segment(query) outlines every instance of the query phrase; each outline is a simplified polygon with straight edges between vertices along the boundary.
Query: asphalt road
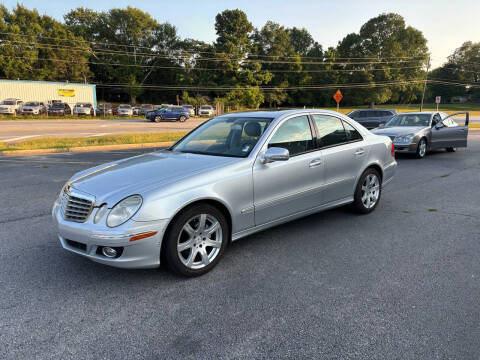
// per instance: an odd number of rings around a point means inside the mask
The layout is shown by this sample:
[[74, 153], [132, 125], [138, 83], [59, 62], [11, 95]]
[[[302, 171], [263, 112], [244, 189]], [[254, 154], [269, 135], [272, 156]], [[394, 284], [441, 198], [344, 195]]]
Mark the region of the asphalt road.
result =
[[[170, 122], [152, 123], [143, 118], [104, 120], [99, 119], [79, 118], [81, 119], [37, 120], [26, 120], [0, 121], [0, 141], [12, 143], [24, 140], [42, 137], [81, 137], [98, 136], [125, 133], [142, 133], [172, 131], [187, 131], [192, 129], [204, 122], [208, 118], [192, 118], [183, 123], [177, 122]], [[470, 122], [480, 122], [480, 116], [472, 116]]]
[[108, 161], [136, 154], [136, 151], [68, 154], [0, 159], [0, 290], [0, 359], [304, 359], [478, 359], [480, 355], [480, 220], [480, 135], [470, 137], [468, 149], [454, 153], [436, 152], [421, 160], [401, 156], [396, 178], [384, 191], [380, 204], [372, 214], [359, 216], [343, 208], [316, 214], [249, 237], [232, 244], [220, 264], [211, 272], [199, 278], [187, 279], [176, 277], [164, 269], [129, 271], [102, 266], [63, 250], [58, 242], [50, 214], [51, 206], [63, 183], [76, 171]]
[[144, 133], [174, 131], [187, 131], [196, 127], [208, 119], [206, 118], [191, 118], [184, 122], [167, 121], [159, 123], [151, 122], [143, 118], [125, 119], [114, 119], [110, 120], [79, 118], [81, 119], [39, 120], [26, 120], [0, 121], [0, 141], [7, 142], [14, 142], [42, 137], [84, 137], [126, 133]]

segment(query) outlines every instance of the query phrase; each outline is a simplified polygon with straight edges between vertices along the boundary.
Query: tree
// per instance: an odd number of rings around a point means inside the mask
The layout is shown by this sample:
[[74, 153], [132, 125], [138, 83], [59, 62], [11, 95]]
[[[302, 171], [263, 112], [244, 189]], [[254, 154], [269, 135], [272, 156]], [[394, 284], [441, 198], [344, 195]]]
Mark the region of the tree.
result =
[[[355, 103], [364, 103], [377, 104], [389, 101], [398, 102], [409, 102], [415, 100], [420, 93], [422, 86], [420, 82], [414, 82], [424, 78], [424, 69], [422, 68], [428, 55], [426, 40], [420, 31], [411, 27], [406, 27], [404, 19], [398, 14], [391, 13], [380, 15], [371, 19], [362, 26], [358, 34], [349, 34], [339, 43], [337, 50], [339, 57], [345, 58], [345, 64], [338, 68], [342, 70], [354, 70], [350, 73], [342, 72], [341, 81], [345, 83], [368, 82], [372, 87], [363, 89], [345, 90], [345, 98], [350, 99]], [[382, 86], [381, 82], [393, 82], [405, 81], [396, 85]], [[361, 61], [353, 61], [353, 58], [365, 59]]]
[[90, 48], [81, 37], [76, 36], [63, 25], [49, 16], [41, 15], [35, 10], [30, 10], [18, 4], [10, 13], [3, 4], [0, 8], [0, 29], [2, 33], [0, 43], [0, 76], [9, 79], [25, 79], [40, 80], [86, 82], [91, 76], [88, 63]]
[[65, 20], [67, 27], [78, 35], [84, 36], [89, 42], [96, 44], [92, 57], [101, 63], [91, 67], [98, 82], [122, 84], [134, 104], [136, 99], [142, 92], [143, 85], [156, 73], [156, 79], [163, 78], [171, 81], [175, 76], [173, 71], [155, 71], [160, 67], [166, 67], [174, 65], [174, 54], [178, 49], [179, 39], [174, 26], [167, 23], [160, 24], [147, 13], [131, 6], [124, 9], [113, 8], [106, 12], [96, 12], [90, 9], [78, 8], [65, 15]]
[[449, 81], [466, 84], [465, 86], [453, 86], [434, 83], [428, 85], [427, 99], [433, 100], [436, 95], [442, 96], [443, 101], [450, 102], [456, 96], [461, 96], [470, 97], [474, 99], [480, 99], [480, 89], [466, 86], [469, 84], [480, 85], [480, 43], [474, 43], [469, 41], [462, 44], [462, 46], [456, 49], [453, 54], [448, 57], [448, 61], [440, 67], [431, 71], [428, 79], [440, 81]]

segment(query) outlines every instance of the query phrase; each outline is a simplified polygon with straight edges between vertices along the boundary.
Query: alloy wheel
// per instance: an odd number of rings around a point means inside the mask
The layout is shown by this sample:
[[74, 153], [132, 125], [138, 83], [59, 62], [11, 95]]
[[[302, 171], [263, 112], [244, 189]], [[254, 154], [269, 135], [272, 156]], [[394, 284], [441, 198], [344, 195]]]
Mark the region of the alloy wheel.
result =
[[380, 191], [380, 185], [379, 178], [374, 174], [368, 174], [365, 178], [361, 188], [361, 199], [364, 206], [367, 209], [373, 208], [377, 202], [379, 197]]
[[419, 144], [418, 145], [418, 153], [419, 157], [424, 157], [426, 153], [427, 145], [424, 139], [421, 139]]
[[213, 215], [207, 214], [199, 214], [189, 219], [184, 225], [177, 239], [177, 253], [180, 260], [187, 268], [195, 270], [203, 268], [210, 264], [216, 258], [220, 252], [223, 238], [223, 233], [221, 224]]

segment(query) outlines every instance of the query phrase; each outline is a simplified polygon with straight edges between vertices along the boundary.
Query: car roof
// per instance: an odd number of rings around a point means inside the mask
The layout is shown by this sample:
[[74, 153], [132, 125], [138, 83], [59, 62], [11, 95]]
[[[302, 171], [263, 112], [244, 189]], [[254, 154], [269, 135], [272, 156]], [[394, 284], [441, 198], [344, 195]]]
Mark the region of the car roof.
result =
[[394, 109], [378, 108], [370, 108], [366, 109], [360, 109], [354, 110], [351, 112], [356, 111], [391, 111], [396, 112], [396, 110]]
[[247, 117], [261, 117], [274, 118], [278, 118], [285, 115], [296, 114], [310, 114], [310, 113], [314, 114], [320, 112], [324, 114], [329, 114], [334, 116], [343, 115], [333, 111], [322, 109], [287, 109], [289, 110], [265, 111], [255, 111], [243, 112], [231, 113], [223, 115], [222, 116], [234, 117], [238, 116]]
[[432, 115], [438, 113], [437, 111], [421, 111], [423, 112], [417, 111], [419, 112], [407, 112], [399, 113], [398, 115], [408, 114], [413, 115], [425, 114]]

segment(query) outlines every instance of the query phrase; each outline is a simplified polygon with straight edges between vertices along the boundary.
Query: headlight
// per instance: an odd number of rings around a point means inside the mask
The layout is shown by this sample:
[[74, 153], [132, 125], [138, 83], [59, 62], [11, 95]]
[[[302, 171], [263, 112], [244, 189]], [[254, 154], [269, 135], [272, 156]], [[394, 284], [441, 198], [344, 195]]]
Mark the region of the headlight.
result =
[[142, 197], [138, 195], [134, 195], [124, 199], [115, 205], [110, 212], [107, 218], [107, 226], [111, 227], [115, 227], [120, 225], [124, 223], [128, 220], [138, 211], [142, 204]]
[[94, 218], [94, 223], [96, 224], [101, 220], [108, 209], [107, 205], [105, 204], [103, 204], [97, 211]]
[[408, 134], [406, 135], [396, 136], [394, 140], [394, 143], [411, 143], [415, 135], [416, 134]]

